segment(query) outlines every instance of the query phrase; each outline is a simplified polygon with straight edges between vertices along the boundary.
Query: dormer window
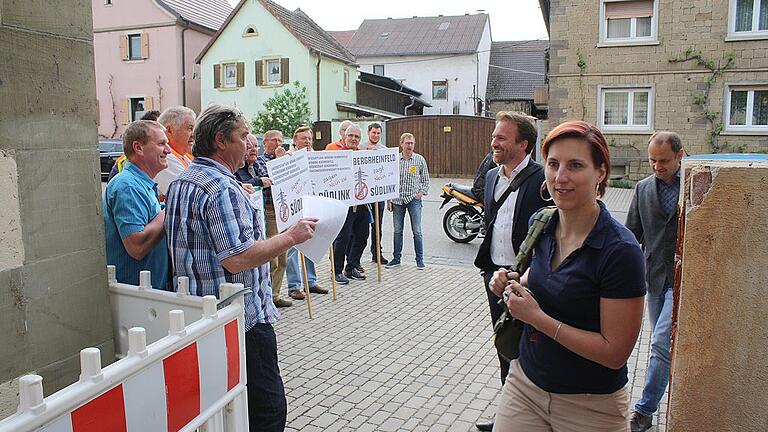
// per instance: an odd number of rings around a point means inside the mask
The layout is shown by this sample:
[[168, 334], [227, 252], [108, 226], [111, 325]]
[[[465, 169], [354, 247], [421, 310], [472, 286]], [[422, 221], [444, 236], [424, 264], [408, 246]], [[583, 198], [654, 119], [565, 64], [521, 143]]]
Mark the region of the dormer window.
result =
[[255, 26], [251, 25], [248, 25], [245, 29], [243, 33], [243, 37], [256, 37], [259, 35], [258, 31]]

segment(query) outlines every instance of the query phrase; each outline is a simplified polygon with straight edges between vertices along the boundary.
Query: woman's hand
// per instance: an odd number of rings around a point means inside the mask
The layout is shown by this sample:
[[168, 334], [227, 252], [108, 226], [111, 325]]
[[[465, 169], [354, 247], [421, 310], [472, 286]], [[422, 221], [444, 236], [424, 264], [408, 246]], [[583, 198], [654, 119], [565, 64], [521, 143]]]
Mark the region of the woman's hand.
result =
[[538, 303], [527, 289], [523, 287], [520, 283], [513, 279], [509, 281], [504, 290], [503, 295], [508, 309], [511, 315], [520, 320], [526, 323], [531, 324], [543, 313]]
[[500, 269], [495, 272], [492, 278], [489, 283], [489, 288], [497, 297], [501, 298], [503, 294], [505, 288], [511, 279], [520, 280], [519, 274], [515, 272], [510, 272], [505, 269]]

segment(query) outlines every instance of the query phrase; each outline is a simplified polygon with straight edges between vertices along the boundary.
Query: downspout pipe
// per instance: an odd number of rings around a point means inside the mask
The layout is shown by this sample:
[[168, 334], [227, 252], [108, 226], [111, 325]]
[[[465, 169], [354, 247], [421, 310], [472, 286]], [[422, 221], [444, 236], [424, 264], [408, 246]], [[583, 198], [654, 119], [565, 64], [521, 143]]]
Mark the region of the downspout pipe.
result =
[[316, 97], [317, 97], [316, 101], [317, 121], [321, 121], [320, 107], [321, 109], [321, 102], [320, 94], [321, 88], [320, 81], [321, 75], [320, 71], [321, 57], [321, 53], [318, 51], [316, 51], [317, 58], [316, 69]]
[[189, 28], [189, 21], [183, 19], [181, 20], [184, 25], [184, 27], [181, 32], [181, 80], [182, 105], [185, 106], [187, 105], [186, 100], [186, 82], [185, 45], [185, 33]]
[[414, 106], [416, 97], [414, 96], [410, 96], [411, 102], [411, 103], [404, 108], [404, 115], [407, 116], [408, 116], [408, 109]]

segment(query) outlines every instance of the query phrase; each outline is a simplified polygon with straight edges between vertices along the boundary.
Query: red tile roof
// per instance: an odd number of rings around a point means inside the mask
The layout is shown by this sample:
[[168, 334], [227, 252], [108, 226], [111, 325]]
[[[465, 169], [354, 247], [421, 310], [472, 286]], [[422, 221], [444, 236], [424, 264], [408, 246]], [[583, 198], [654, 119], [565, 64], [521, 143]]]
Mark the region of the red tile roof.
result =
[[350, 42], [354, 36], [357, 30], [348, 30], [346, 31], [328, 31], [327, 33], [331, 35], [335, 40], [345, 47], [348, 47]]

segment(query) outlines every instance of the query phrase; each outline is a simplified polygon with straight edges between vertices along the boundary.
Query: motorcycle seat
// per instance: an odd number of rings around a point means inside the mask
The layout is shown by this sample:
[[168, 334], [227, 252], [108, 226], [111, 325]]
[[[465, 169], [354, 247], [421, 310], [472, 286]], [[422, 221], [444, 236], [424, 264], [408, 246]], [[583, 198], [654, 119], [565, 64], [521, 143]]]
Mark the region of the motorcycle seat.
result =
[[456, 191], [465, 195], [477, 201], [481, 201], [481, 199], [477, 198], [472, 191], [471, 186], [469, 186], [453, 183], [449, 183], [449, 187]]

